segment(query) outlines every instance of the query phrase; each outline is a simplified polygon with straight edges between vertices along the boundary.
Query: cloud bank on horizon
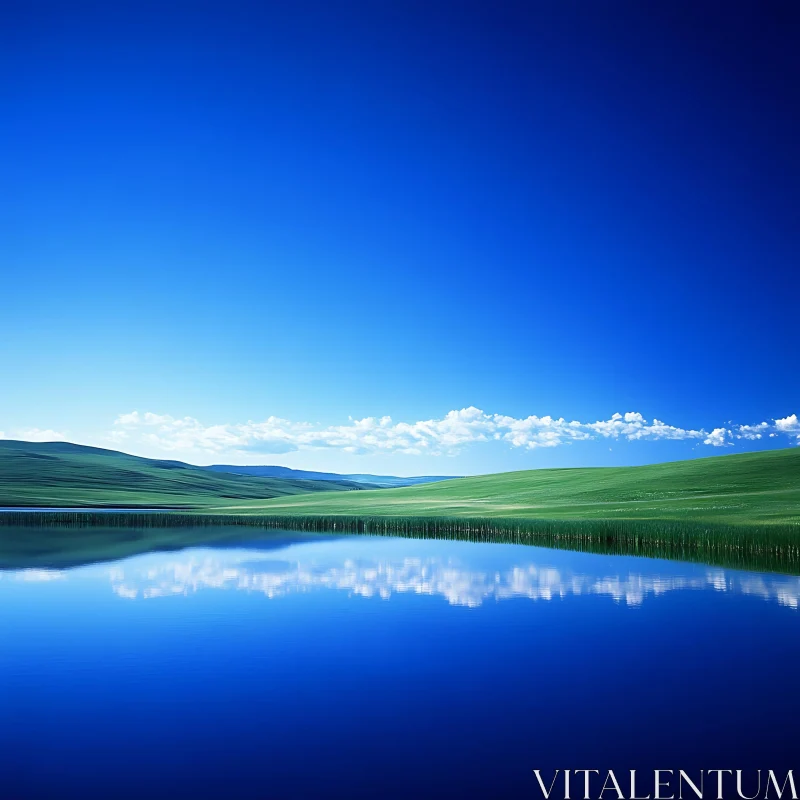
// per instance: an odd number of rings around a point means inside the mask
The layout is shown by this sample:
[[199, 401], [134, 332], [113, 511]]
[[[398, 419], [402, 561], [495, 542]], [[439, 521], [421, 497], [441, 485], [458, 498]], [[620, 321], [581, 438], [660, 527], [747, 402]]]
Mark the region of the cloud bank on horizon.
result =
[[639, 412], [615, 413], [609, 419], [592, 422], [568, 421], [563, 418], [533, 415], [523, 418], [488, 413], [471, 406], [448, 412], [444, 417], [410, 423], [396, 422], [389, 416], [350, 420], [345, 425], [325, 426], [293, 421], [272, 416], [261, 422], [205, 425], [193, 417], [182, 417], [135, 411], [118, 416], [108, 438], [117, 444], [136, 442], [167, 451], [201, 451], [209, 454], [248, 453], [280, 454], [302, 450], [333, 448], [349, 453], [399, 453], [409, 455], [453, 455], [469, 444], [495, 441], [517, 448], [549, 448], [585, 441], [607, 439], [635, 441], [686, 440], [714, 447], [732, 446], [736, 440], [753, 441], [787, 436], [800, 441], [800, 421], [797, 414], [749, 425], [732, 423], [710, 430], [681, 428], [656, 419], [648, 420]]
[[64, 441], [68, 438], [66, 433], [49, 429], [34, 428], [29, 428], [17, 429], [9, 432], [8, 434], [0, 430], [0, 439], [14, 439], [32, 442], [41, 442]]

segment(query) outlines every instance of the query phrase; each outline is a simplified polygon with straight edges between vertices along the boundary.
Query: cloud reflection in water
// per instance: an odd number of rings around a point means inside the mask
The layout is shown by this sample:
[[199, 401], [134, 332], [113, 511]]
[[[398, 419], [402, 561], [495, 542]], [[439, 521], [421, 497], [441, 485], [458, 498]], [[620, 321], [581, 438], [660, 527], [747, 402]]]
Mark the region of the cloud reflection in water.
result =
[[147, 599], [172, 595], [185, 595], [208, 589], [234, 590], [260, 593], [270, 598], [323, 589], [333, 589], [368, 598], [376, 597], [388, 600], [394, 593], [411, 593], [443, 597], [452, 605], [477, 607], [486, 602], [517, 598], [545, 601], [569, 596], [594, 595], [606, 596], [632, 607], [641, 605], [645, 600], [679, 590], [714, 590], [756, 596], [797, 610], [800, 596], [800, 578], [780, 575], [763, 575], [710, 568], [692, 575], [666, 577], [650, 574], [590, 575], [529, 563], [494, 572], [482, 571], [443, 558], [361, 559], [344, 559], [339, 563], [320, 564], [314, 561], [259, 559], [252, 552], [185, 554], [161, 559], [157, 564], [138, 565], [135, 560], [104, 569], [115, 593], [122, 597]]
[[[29, 583], [68, 582], [73, 578], [109, 581], [116, 596], [129, 599], [148, 599], [170, 596], [184, 596], [211, 589], [257, 593], [272, 598], [326, 589], [344, 591], [350, 595], [388, 600], [392, 595], [409, 593], [441, 597], [454, 606], [477, 607], [487, 602], [518, 598], [546, 601], [571, 596], [604, 596], [630, 607], [640, 606], [645, 600], [681, 590], [716, 591], [757, 597], [796, 610], [800, 605], [800, 577], [754, 573], [675, 563], [674, 573], [660, 574], [649, 568], [655, 563], [642, 559], [643, 571], [626, 570], [589, 574], [594, 562], [583, 553], [579, 569], [529, 562], [515, 565], [507, 563], [497, 568], [471, 564], [447, 556], [401, 557], [355, 557], [331, 551], [307, 557], [308, 552], [291, 546], [281, 551], [193, 549], [178, 553], [142, 555], [109, 565], [95, 565], [69, 570], [27, 569], [0, 573], [0, 580]], [[606, 559], [601, 566], [606, 570], [610, 565]]]

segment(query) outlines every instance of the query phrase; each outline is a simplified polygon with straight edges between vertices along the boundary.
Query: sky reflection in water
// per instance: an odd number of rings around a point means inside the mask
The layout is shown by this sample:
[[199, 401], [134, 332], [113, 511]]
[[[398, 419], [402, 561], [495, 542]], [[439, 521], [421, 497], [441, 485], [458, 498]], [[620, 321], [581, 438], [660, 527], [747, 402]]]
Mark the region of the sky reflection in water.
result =
[[800, 577], [727, 570], [700, 565], [515, 546], [365, 537], [296, 537], [283, 532], [253, 547], [159, 553], [67, 570], [25, 570], [0, 572], [0, 794], [23, 797], [122, 797], [227, 796], [286, 797], [535, 796], [533, 768], [796, 768], [794, 720], [800, 717], [795, 665], [800, 662]]
[[[386, 539], [344, 537], [315, 544], [289, 545], [278, 550], [194, 548], [176, 553], [143, 555], [115, 563], [64, 570], [31, 569], [0, 573], [0, 579], [33, 582], [87, 579], [108, 582], [115, 594], [127, 599], [146, 599], [189, 594], [212, 589], [251, 592], [270, 598], [325, 589], [343, 591], [351, 595], [388, 600], [395, 594], [412, 593], [445, 598], [451, 605], [477, 607], [486, 602], [517, 598], [544, 600], [574, 596], [606, 596], [631, 607], [677, 590], [710, 590], [754, 596], [797, 610], [800, 599], [800, 577], [764, 574], [630, 558], [606, 558], [576, 553], [565, 559], [563, 553], [539, 548], [513, 548], [515, 558], [490, 571], [480, 566], [482, 554], [475, 545], [465, 544], [459, 558], [445, 552], [453, 547], [435, 542], [422, 543], [422, 550], [434, 550], [434, 554], [390, 557], [371, 552], [375, 543], [386, 545]], [[583, 562], [573, 566], [569, 560]]]

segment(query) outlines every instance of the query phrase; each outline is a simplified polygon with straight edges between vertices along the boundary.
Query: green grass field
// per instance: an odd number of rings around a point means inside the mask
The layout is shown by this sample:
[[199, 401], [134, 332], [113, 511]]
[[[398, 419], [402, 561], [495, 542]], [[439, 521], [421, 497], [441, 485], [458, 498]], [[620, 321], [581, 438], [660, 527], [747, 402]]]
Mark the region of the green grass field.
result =
[[201, 509], [224, 502], [249, 501], [303, 493], [361, 490], [357, 484], [345, 482], [265, 478], [215, 472], [183, 463], [140, 458], [115, 451], [81, 446], [62, 442], [36, 443], [0, 440], [0, 506], [67, 507], [111, 507]]
[[40, 444], [0, 440], [0, 506], [161, 508], [238, 515], [280, 516], [305, 515], [376, 517], [517, 518], [563, 520], [666, 520], [712, 522], [727, 524], [773, 524], [800, 523], [800, 448], [732, 455], [636, 467], [532, 470], [465, 478], [394, 489], [364, 489], [353, 483], [257, 477], [212, 471], [179, 462], [144, 459], [118, 452], [57, 442]]
[[73, 564], [114, 558], [155, 549], [253, 541], [272, 528], [310, 533], [356, 533], [495, 541], [702, 561], [723, 566], [800, 573], [800, 448], [627, 468], [537, 470], [466, 478], [405, 488], [347, 491], [353, 487], [334, 483], [227, 475], [173, 462], [161, 462], [62, 444], [20, 446], [0, 441], [0, 505], [156, 508], [177, 509], [163, 513], [0, 513], [0, 568]]
[[244, 501], [222, 504], [210, 510], [221, 514], [431, 517], [521, 518], [563, 520], [665, 520], [713, 522], [727, 524], [773, 524], [800, 523], [800, 448], [794, 448], [626, 468], [548, 469], [470, 477], [419, 486], [348, 493], [301, 495], [256, 502]]

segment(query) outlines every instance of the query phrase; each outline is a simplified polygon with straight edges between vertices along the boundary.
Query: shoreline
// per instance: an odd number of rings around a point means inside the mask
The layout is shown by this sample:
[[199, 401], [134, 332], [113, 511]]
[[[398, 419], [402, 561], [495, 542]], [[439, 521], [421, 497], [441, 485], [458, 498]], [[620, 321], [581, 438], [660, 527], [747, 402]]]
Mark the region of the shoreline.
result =
[[[558, 520], [515, 518], [374, 517], [341, 515], [235, 515], [198, 512], [83, 508], [67, 510], [5, 510], [0, 513], [0, 566], [9, 563], [43, 563], [50, 557], [57, 561], [105, 560], [104, 551], [111, 560], [121, 551], [187, 547], [215, 540], [214, 531], [224, 532], [220, 543], [228, 542], [240, 533], [249, 539], [255, 531], [295, 531], [324, 534], [365, 535], [444, 539], [529, 545], [614, 555], [627, 555], [706, 563], [717, 566], [794, 574], [800, 574], [800, 524], [737, 525], [667, 520]], [[33, 538], [28, 533], [36, 529], [61, 533]]]

